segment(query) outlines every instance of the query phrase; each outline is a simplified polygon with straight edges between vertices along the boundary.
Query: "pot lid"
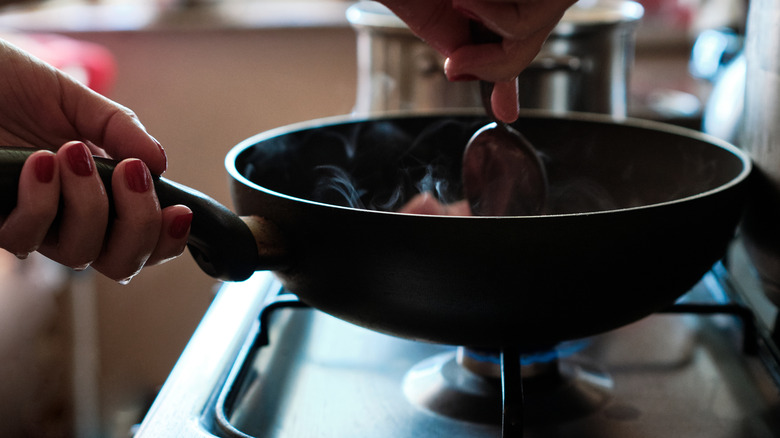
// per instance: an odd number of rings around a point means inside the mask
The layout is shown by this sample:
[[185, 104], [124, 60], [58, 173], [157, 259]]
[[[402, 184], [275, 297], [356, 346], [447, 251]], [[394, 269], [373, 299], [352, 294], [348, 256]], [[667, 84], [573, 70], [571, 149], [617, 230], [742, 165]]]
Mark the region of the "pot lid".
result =
[[580, 31], [605, 26], [616, 26], [636, 23], [643, 17], [644, 9], [642, 5], [636, 2], [628, 0], [580, 0], [565, 12], [561, 20], [552, 33], [558, 35], [564, 35], [576, 33]]
[[[639, 3], [628, 0], [580, 0], [568, 9], [553, 32], [555, 34], [566, 34], [575, 33], [579, 30], [593, 26], [615, 25], [635, 22], [641, 19], [644, 13], [644, 9]], [[382, 4], [372, 1], [360, 1], [347, 9], [347, 19], [354, 28], [376, 31], [410, 33], [405, 23], [401, 20]]]
[[347, 8], [346, 18], [355, 29], [367, 29], [381, 31], [393, 31], [406, 33], [410, 33], [407, 25], [385, 6], [377, 2], [371, 1], [361, 1]]

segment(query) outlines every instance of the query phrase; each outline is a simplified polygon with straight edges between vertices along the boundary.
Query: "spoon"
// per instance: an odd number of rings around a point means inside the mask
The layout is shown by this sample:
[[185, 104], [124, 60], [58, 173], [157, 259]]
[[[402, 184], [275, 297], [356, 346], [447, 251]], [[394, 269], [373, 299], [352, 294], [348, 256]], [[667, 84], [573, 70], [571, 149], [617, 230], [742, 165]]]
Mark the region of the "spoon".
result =
[[[486, 216], [520, 216], [537, 215], [543, 212], [546, 200], [548, 184], [543, 163], [532, 144], [514, 128], [496, 118], [492, 110], [491, 99], [494, 84], [490, 82], [480, 81], [480, 89], [483, 106], [487, 114], [493, 121], [477, 131], [468, 142], [463, 155], [462, 178], [465, 194], [473, 215]], [[472, 37], [477, 43], [495, 42], [497, 36], [478, 23], [472, 21]]]

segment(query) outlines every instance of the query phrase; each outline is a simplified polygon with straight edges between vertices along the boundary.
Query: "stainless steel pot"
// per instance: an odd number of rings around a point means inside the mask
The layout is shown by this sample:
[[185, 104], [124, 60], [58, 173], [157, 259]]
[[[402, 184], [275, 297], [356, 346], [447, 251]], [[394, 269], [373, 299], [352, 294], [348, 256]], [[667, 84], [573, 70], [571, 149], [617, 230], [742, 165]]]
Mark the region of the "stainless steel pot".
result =
[[[636, 27], [643, 14], [643, 7], [636, 2], [617, 0], [581, 0], [568, 10], [533, 62], [520, 77], [521, 87], [520, 105], [525, 108], [537, 108], [558, 112], [574, 111], [604, 113], [619, 117], [626, 117], [629, 73], [633, 58]], [[358, 35], [358, 89], [355, 113], [364, 114], [386, 111], [449, 108], [481, 108], [478, 87], [473, 83], [451, 83], [443, 74], [443, 57], [411, 33], [407, 26], [382, 5], [374, 2], [361, 2], [349, 8], [347, 16]]]

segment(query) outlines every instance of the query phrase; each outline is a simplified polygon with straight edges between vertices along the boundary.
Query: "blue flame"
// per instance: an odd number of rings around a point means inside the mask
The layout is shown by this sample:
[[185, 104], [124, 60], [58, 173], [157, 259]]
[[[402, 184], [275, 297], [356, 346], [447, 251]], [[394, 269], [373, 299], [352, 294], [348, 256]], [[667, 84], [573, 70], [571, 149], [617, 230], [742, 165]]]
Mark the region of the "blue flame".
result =
[[[583, 349], [589, 344], [589, 340], [575, 340], [561, 343], [554, 348], [549, 350], [537, 351], [522, 353], [520, 361], [522, 365], [528, 365], [540, 363], [547, 363], [574, 355]], [[470, 357], [478, 361], [497, 364], [500, 364], [500, 353], [496, 350], [487, 350], [467, 349], [466, 354]]]

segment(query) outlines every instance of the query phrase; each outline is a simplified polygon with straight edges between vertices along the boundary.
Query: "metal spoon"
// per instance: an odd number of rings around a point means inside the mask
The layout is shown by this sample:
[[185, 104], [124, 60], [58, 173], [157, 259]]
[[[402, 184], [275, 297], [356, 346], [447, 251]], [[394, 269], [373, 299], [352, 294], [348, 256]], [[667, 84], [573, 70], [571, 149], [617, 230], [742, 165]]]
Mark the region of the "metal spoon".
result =
[[[473, 215], [488, 216], [519, 216], [536, 215], [543, 212], [547, 196], [548, 185], [545, 171], [542, 161], [531, 143], [516, 130], [507, 124], [496, 119], [492, 110], [491, 99], [494, 83], [481, 81], [480, 88], [483, 107], [490, 118], [495, 121], [478, 130], [471, 138], [467, 144], [463, 155], [462, 176], [464, 191]], [[472, 22], [472, 39], [480, 43], [496, 42], [497, 36], [478, 23]]]
[[519, 216], [536, 215], [543, 212], [547, 196], [547, 182], [546, 173], [541, 159], [529, 141], [516, 130], [507, 124], [495, 119], [492, 112], [490, 101], [493, 83], [481, 82], [480, 86], [485, 110], [494, 121], [479, 129], [471, 138], [467, 144], [463, 155], [462, 178], [465, 194], [473, 214], [483, 216]]

